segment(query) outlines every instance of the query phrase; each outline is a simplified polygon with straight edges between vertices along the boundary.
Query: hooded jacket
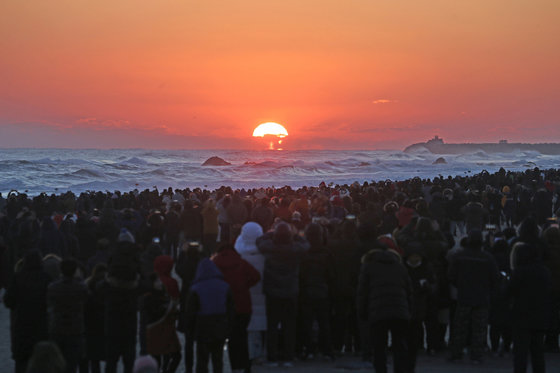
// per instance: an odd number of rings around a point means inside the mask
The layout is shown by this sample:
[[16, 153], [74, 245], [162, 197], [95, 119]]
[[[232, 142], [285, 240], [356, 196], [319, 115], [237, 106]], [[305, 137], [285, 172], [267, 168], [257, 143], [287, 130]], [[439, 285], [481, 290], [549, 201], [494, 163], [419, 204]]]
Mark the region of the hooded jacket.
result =
[[299, 277], [301, 260], [303, 253], [309, 249], [309, 245], [307, 241], [299, 236], [293, 236], [290, 227], [286, 224], [279, 224], [274, 233], [269, 233], [257, 239], [257, 246], [259, 250], [265, 257], [265, 265], [263, 277], [263, 290], [266, 295], [281, 298], [296, 298], [299, 294]]
[[197, 341], [204, 341], [208, 342], [225, 340], [229, 334], [234, 313], [234, 305], [232, 295], [229, 284], [225, 281], [221, 272], [211, 260], [204, 258], [198, 264], [196, 275], [187, 300], [186, 311], [186, 320], [187, 330], [192, 333]]
[[251, 297], [249, 289], [260, 281], [261, 277], [258, 271], [238, 254], [235, 250], [226, 249], [217, 253], [212, 260], [221, 271], [225, 280], [230, 286], [232, 293], [235, 306], [235, 311], [239, 314], [248, 314], [252, 313], [252, 308]]
[[[264, 264], [265, 260], [263, 255], [259, 252], [256, 244], [257, 238], [263, 235], [263, 229], [257, 222], [247, 222], [242, 228], [241, 233], [236, 240], [234, 247], [244, 260], [245, 260], [257, 270], [262, 280], [264, 269]], [[252, 305], [252, 313], [250, 322], [248, 327], [248, 331], [267, 331], [266, 306], [265, 297], [263, 291], [262, 281], [260, 281], [250, 288], [251, 301]]]
[[410, 320], [411, 316], [411, 304], [412, 286], [410, 278], [405, 267], [400, 261], [399, 255], [391, 250], [381, 249], [374, 249], [363, 256], [358, 288], [357, 303], [359, 317], [363, 320], [369, 320], [369, 322], [374, 322], [391, 319]]
[[178, 300], [180, 295], [177, 281], [171, 277], [171, 273], [174, 264], [173, 259], [169, 256], [165, 255], [161, 255], [156, 257], [154, 261], [154, 271], [158, 276], [165, 288], [169, 296], [174, 300]]

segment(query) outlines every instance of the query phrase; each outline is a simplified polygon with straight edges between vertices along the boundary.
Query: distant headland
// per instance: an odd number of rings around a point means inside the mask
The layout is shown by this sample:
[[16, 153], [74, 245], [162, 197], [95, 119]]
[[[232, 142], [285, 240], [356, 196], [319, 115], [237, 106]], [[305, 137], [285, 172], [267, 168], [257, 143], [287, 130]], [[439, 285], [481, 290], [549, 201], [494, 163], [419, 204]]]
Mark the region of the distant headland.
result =
[[437, 134], [434, 138], [426, 142], [413, 144], [405, 148], [403, 152], [408, 153], [425, 149], [435, 154], [456, 154], [471, 153], [479, 151], [483, 151], [487, 153], [508, 153], [516, 151], [536, 151], [542, 154], [553, 155], [560, 155], [560, 143], [538, 143], [534, 144], [528, 143], [510, 143], [506, 140], [501, 140], [496, 143], [446, 143]]

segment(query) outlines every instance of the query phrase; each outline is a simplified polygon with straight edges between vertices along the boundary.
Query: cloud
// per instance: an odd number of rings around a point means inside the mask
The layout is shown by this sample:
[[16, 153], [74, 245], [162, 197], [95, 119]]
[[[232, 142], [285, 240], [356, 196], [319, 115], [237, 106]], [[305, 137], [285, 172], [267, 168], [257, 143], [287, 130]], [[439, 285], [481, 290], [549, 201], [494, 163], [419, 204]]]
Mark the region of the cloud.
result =
[[382, 104], [395, 103], [399, 102], [398, 100], [382, 99], [378, 99], [371, 102], [374, 104]]

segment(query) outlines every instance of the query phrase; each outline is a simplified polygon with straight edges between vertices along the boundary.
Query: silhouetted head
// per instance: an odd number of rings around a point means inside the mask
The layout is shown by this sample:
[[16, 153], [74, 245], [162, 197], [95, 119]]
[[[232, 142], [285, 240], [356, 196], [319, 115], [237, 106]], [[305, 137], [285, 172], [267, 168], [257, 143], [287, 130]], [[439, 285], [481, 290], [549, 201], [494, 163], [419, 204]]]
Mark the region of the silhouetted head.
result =
[[61, 274], [65, 277], [69, 278], [74, 277], [75, 274], [78, 267], [77, 263], [75, 260], [71, 259], [63, 259], [60, 264], [60, 268]]
[[521, 241], [527, 242], [531, 242], [537, 240], [539, 236], [539, 229], [538, 225], [536, 221], [533, 217], [528, 217], [523, 220], [518, 229], [518, 235]]
[[292, 242], [292, 230], [290, 226], [286, 223], [281, 223], [276, 226], [273, 237], [273, 241], [278, 244], [288, 244]]
[[320, 247], [325, 244], [324, 228], [320, 224], [316, 223], [310, 223], [305, 230], [305, 236], [307, 240], [310, 244], [312, 248]]
[[468, 234], [466, 245], [467, 248], [474, 249], [476, 250], [481, 248], [483, 243], [483, 238], [481, 230], [473, 229]]

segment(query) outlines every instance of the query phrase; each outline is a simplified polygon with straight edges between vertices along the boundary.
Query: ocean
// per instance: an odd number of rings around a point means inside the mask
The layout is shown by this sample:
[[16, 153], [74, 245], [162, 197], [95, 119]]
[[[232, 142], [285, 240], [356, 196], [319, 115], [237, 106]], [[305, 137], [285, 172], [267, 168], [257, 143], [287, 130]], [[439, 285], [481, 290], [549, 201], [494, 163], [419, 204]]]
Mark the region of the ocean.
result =
[[[245, 188], [289, 185], [293, 187], [315, 186], [322, 182], [340, 184], [378, 180], [400, 180], [414, 177], [431, 178], [440, 175], [469, 175], [485, 170], [493, 173], [503, 166], [506, 170], [520, 171], [529, 168], [556, 168], [560, 163], [560, 156], [545, 155], [531, 151], [520, 151], [511, 153], [491, 154], [480, 151], [468, 154], [454, 155], [437, 155], [425, 150], [407, 154], [399, 150], [367, 151], [329, 151], [325, 150], [273, 151], [209, 150], [156, 150], [136, 149], [114, 150], [78, 149], [0, 149], [0, 191], [5, 196], [12, 189], [32, 195], [43, 193], [61, 193], [69, 190], [78, 193], [89, 190], [100, 191], [129, 191], [134, 189], [199, 187], [212, 189], [225, 185], [235, 188]], [[203, 162], [211, 156], [218, 156], [232, 164], [228, 166], [202, 166]], [[443, 157], [447, 164], [433, 164], [438, 157]]]

